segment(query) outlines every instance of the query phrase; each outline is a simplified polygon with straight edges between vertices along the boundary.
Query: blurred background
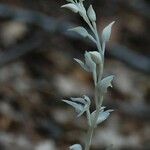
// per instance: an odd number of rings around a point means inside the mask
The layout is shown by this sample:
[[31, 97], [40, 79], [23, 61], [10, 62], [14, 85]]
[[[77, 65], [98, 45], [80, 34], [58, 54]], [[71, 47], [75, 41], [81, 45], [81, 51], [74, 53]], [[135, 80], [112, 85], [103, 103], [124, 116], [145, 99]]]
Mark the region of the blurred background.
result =
[[[68, 146], [74, 143], [83, 143], [83, 141], [87, 127], [87, 123], [85, 117], [76, 118], [76, 114], [72, 108], [62, 102], [61, 99], [66, 99], [70, 97], [77, 97], [86, 94], [93, 98], [93, 82], [91, 76], [81, 69], [79, 65], [74, 62], [73, 57], [82, 59], [85, 50], [95, 50], [95, 46], [87, 40], [80, 37], [76, 34], [67, 31], [70, 27], [80, 25], [87, 26], [80, 17], [70, 11], [60, 8], [60, 6], [66, 3], [65, 0], [0, 0], [0, 150], [67, 150]], [[104, 27], [114, 20], [116, 21], [112, 33], [111, 39], [107, 47], [104, 76], [114, 73], [115, 77], [113, 84], [114, 88], [110, 90], [105, 98], [104, 105], [115, 110], [107, 120], [97, 128], [95, 135], [93, 139], [92, 150], [103, 150], [107, 148], [121, 150], [150, 150], [150, 66], [150, 55], [149, 51], [150, 43], [149, 29], [150, 25], [150, 0], [86, 0], [85, 4], [87, 8], [91, 2], [97, 13], [97, 22], [100, 33]]]

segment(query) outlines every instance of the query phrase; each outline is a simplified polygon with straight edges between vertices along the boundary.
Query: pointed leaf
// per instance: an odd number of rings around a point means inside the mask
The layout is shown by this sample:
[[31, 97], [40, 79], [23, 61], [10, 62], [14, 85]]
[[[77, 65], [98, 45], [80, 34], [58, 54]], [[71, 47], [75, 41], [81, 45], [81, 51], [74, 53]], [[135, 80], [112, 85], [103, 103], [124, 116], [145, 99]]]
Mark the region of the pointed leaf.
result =
[[79, 11], [78, 7], [74, 4], [70, 3], [68, 4], [66, 4], [60, 7], [65, 8], [67, 8], [76, 13]]
[[90, 72], [94, 72], [92, 71], [96, 69], [96, 65], [93, 60], [92, 61], [91, 54], [90, 53], [86, 51], [84, 57], [85, 55], [85, 63], [88, 68], [89, 68]]
[[102, 62], [102, 58], [100, 53], [96, 51], [93, 51], [89, 52], [91, 55], [92, 60], [97, 64], [101, 64]]
[[73, 98], [71, 97], [70, 99], [75, 102], [78, 102], [84, 105], [87, 103], [84, 98]]
[[108, 110], [106, 111], [102, 111], [100, 112], [97, 120], [97, 124], [99, 124], [104, 121], [109, 117], [111, 111], [112, 112], [114, 110]]
[[88, 9], [87, 14], [89, 18], [92, 22], [95, 22], [96, 20], [96, 14], [91, 4]]
[[90, 72], [92, 72], [92, 74], [94, 81], [94, 82], [96, 86], [97, 78], [96, 69], [96, 65], [93, 60], [92, 61], [91, 54], [89, 52], [85, 52], [85, 61], [86, 65], [89, 69]]
[[88, 72], [89, 72], [89, 69], [88, 68], [81, 60], [74, 58], [75, 61], [79, 63], [82, 68]]
[[[109, 117], [110, 113], [110, 112], [114, 111], [111, 109], [104, 111], [104, 108], [106, 107], [101, 107], [101, 111], [100, 109], [99, 115], [97, 121], [97, 125], [102, 122], [104, 121]], [[92, 123], [94, 119], [96, 114], [96, 109], [95, 111], [91, 113], [91, 117]]]
[[77, 117], [81, 116], [84, 112], [88, 110], [91, 103], [89, 98], [88, 97], [84, 95], [83, 98], [71, 98], [71, 101], [67, 100], [63, 100], [64, 102], [70, 105], [75, 108], [76, 112], [78, 113]]
[[78, 33], [79, 34], [84, 37], [88, 37], [89, 34], [85, 28], [81, 26], [77, 27], [74, 28], [68, 30], [70, 31], [73, 31]]
[[80, 26], [78, 27], [74, 27], [76, 28], [69, 29], [69, 31], [73, 31], [77, 33], [85, 38], [87, 37], [88, 38], [93, 42], [96, 43], [96, 41], [93, 36], [88, 33], [88, 32], [84, 27]]
[[84, 107], [81, 105], [83, 104], [81, 104], [67, 100], [64, 100], [62, 101], [68, 104], [75, 108], [76, 112], [79, 113], [83, 110]]
[[82, 148], [80, 144], [75, 144], [69, 147], [70, 149], [71, 150], [82, 150]]
[[78, 117], [80, 117], [87, 109], [86, 105], [82, 110], [77, 116]]
[[79, 9], [79, 13], [81, 17], [86, 18], [86, 10], [83, 4], [83, 0], [80, 0], [79, 3], [77, 3]]
[[103, 29], [102, 34], [102, 41], [104, 42], [108, 42], [110, 38], [112, 26], [115, 22], [114, 21], [111, 23]]
[[[96, 110], [91, 113], [91, 119], [93, 123], [95, 117], [96, 111]], [[103, 112], [106, 107], [101, 107], [100, 112]]]
[[82, 114], [88, 110], [89, 110], [90, 104], [91, 104], [91, 100], [89, 98], [89, 96], [88, 98], [85, 94], [83, 97], [84, 97], [84, 105], [83, 109], [78, 115], [78, 117], [82, 115]]
[[85, 95], [83, 96], [89, 106], [91, 103], [91, 101], [89, 97]]
[[108, 87], [112, 87], [112, 84], [111, 83], [114, 77], [112, 74], [111, 76], [109, 76], [103, 79], [98, 83], [98, 87], [99, 89], [102, 93], [106, 93], [107, 91], [107, 90]]

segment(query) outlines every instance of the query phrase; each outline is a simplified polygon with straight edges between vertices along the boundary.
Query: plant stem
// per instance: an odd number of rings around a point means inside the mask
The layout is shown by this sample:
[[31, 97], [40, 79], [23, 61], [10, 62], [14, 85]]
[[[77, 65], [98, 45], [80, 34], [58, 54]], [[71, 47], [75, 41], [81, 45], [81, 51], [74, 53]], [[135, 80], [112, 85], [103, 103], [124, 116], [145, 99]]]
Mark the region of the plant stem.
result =
[[103, 96], [101, 96], [100, 101], [100, 103], [98, 103], [98, 96], [97, 89], [95, 86], [95, 100], [97, 104], [96, 105], [96, 111], [94, 119], [91, 125], [90, 127], [89, 125], [88, 133], [87, 134], [87, 138], [85, 144], [85, 150], [90, 150], [90, 148], [92, 141], [93, 133], [96, 126], [96, 121], [97, 123], [98, 116], [100, 112], [101, 107], [103, 100]]
[[[97, 125], [97, 123], [96, 125], [99, 114], [100, 113], [103, 100], [103, 96], [101, 95], [99, 95], [97, 87], [97, 83], [95, 86], [95, 101], [96, 109], [95, 116], [93, 122], [91, 122], [91, 126], [89, 126], [89, 127], [86, 140], [85, 143], [85, 150], [90, 150], [90, 148], [92, 141], [93, 134], [94, 130]], [[98, 76], [97, 79], [98, 79], [97, 82], [99, 82], [101, 80], [103, 72], [104, 58], [103, 52], [102, 49], [100, 42], [100, 39], [98, 33], [97, 27], [95, 22], [93, 22], [91, 23], [88, 17], [87, 16], [87, 15], [84, 17], [83, 18], [89, 26], [93, 33], [94, 33], [96, 40], [95, 38], [96, 42], [96, 45], [98, 50], [101, 55], [103, 63], [102, 61], [102, 63], [99, 71], [100, 71]], [[104, 46], [103, 48], [105, 48]]]
[[90, 148], [92, 141], [93, 133], [96, 126], [96, 124], [100, 110], [101, 109], [97, 109], [96, 111], [96, 115], [95, 116], [94, 121], [91, 127], [89, 127], [87, 135], [87, 137], [85, 145], [85, 150], [90, 150]]
[[89, 127], [87, 135], [86, 143], [85, 146], [85, 150], [89, 150], [91, 145], [93, 133], [94, 132], [94, 128], [93, 127]]
[[[96, 111], [95, 116], [93, 122], [91, 122], [91, 126], [89, 126], [89, 127], [86, 140], [85, 145], [85, 150], [90, 150], [91, 142], [92, 144], [92, 139], [95, 127], [96, 127], [96, 125], [99, 114], [100, 113], [103, 100], [103, 96], [98, 93], [97, 85], [95, 85], [95, 99]], [[102, 77], [103, 71], [103, 67], [104, 63], [102, 63], [102, 66], [100, 72], [100, 76], [98, 77], [98, 81], [100, 81]]]
[[86, 112], [88, 121], [88, 125], [91, 126], [91, 120], [90, 116], [90, 112], [89, 108]]

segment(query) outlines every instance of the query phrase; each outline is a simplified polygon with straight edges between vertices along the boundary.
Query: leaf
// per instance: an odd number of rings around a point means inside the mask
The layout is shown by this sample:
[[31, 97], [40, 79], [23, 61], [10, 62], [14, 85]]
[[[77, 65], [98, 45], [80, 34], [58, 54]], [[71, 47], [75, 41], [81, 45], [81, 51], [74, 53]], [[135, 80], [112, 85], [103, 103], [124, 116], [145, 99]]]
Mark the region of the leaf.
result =
[[93, 51], [89, 52], [91, 55], [92, 60], [97, 64], [101, 64], [102, 62], [102, 58], [100, 53], [96, 51]]
[[89, 97], [85, 95], [84, 94], [83, 98], [79, 97], [81, 98], [73, 98], [71, 97], [70, 99], [75, 102], [78, 102], [84, 105], [90, 105], [91, 103], [91, 101]]
[[81, 112], [76, 116], [79, 117], [87, 110], [87, 107], [84, 107]]
[[82, 98], [73, 98], [71, 97], [70, 99], [75, 102], [78, 102], [84, 105], [86, 104], [86, 101]]
[[90, 99], [88, 99], [90, 98], [84, 95], [83, 98], [71, 98], [70, 97], [71, 101], [67, 100], [63, 100], [64, 102], [70, 105], [75, 108], [76, 112], [78, 113], [78, 117], [82, 115], [84, 112], [88, 110], [91, 103]]
[[95, 86], [97, 82], [96, 64], [98, 63], [98, 64], [102, 62], [101, 55], [97, 52], [96, 51], [88, 52], [86, 51], [84, 55], [85, 59], [85, 63], [84, 63], [80, 60], [79, 59], [75, 59], [75, 61], [76, 61], [80, 64], [82, 68], [88, 72], [91, 72], [94, 80]]
[[[101, 123], [107, 119], [109, 117], [110, 113], [110, 112], [114, 111], [111, 109], [104, 111], [105, 107], [101, 107], [101, 109], [99, 113], [99, 114], [97, 121], [96, 125], [97, 123], [97, 125]], [[96, 114], [96, 109], [95, 111], [91, 113], [91, 117], [92, 123], [94, 119]]]
[[70, 31], [73, 31], [78, 33], [79, 34], [84, 37], [88, 37], [89, 34], [85, 28], [81, 26], [77, 27], [74, 28], [68, 30]]
[[91, 103], [91, 101], [89, 97], [85, 95], [83, 96], [89, 106]]
[[69, 31], [72, 31], [77, 33], [85, 38], [87, 37], [88, 38], [93, 42], [96, 43], [96, 41], [93, 36], [88, 33], [88, 32], [84, 27], [80, 26], [78, 27], [74, 27], [76, 28], [69, 29]]
[[89, 72], [89, 69], [87, 67], [81, 60], [74, 58], [75, 61], [80, 64], [81, 67], [88, 72]]
[[64, 100], [62, 101], [68, 104], [75, 108], [76, 112], [79, 113], [83, 110], [84, 106], [81, 106], [83, 105], [72, 101], [66, 100]]
[[76, 13], [79, 11], [78, 7], [74, 4], [70, 3], [68, 4], [66, 4], [60, 7], [65, 8], [67, 8]]
[[[96, 110], [92, 112], [91, 115], [91, 121], [94, 122], [95, 114], [96, 114]], [[104, 111], [105, 107], [101, 107], [100, 109], [100, 113], [102, 111]]]
[[97, 121], [97, 125], [101, 123], [107, 119], [109, 117], [110, 113], [110, 112], [114, 111], [111, 109], [106, 111], [101, 111], [99, 114]]
[[83, 1], [85, 0], [80, 0], [79, 3], [77, 3], [79, 9], [79, 13], [81, 17], [86, 18], [86, 10], [83, 4]]
[[112, 74], [111, 76], [109, 76], [101, 80], [98, 84], [98, 90], [99, 88], [100, 92], [105, 93], [107, 92], [107, 88], [110, 87], [112, 87], [112, 84], [111, 83], [114, 77]]
[[89, 69], [91, 73], [92, 72], [93, 72], [94, 69], [96, 69], [96, 65], [93, 60], [92, 61], [91, 54], [90, 53], [86, 51], [84, 57], [85, 55], [85, 63]]
[[82, 150], [82, 146], [79, 144], [75, 144], [69, 147], [70, 149], [71, 150]]
[[96, 20], [96, 14], [92, 6], [93, 5], [90, 5], [87, 11], [87, 14], [89, 18], [92, 22], [95, 22]]
[[88, 96], [84, 95], [83, 98], [72, 98], [72, 100], [76, 100], [74, 101], [79, 102], [83, 104], [83, 109], [82, 110], [78, 115], [79, 118], [85, 111], [89, 110], [89, 109], [91, 102], [91, 101]]
[[104, 42], [108, 42], [110, 38], [112, 26], [115, 22], [114, 20], [112, 23], [111, 23], [103, 29], [102, 34], [102, 41]]
[[85, 61], [86, 65], [89, 69], [90, 72], [92, 72], [93, 77], [95, 85], [96, 85], [97, 79], [96, 69], [96, 65], [93, 60], [92, 61], [91, 54], [90, 53], [86, 51], [85, 54]]

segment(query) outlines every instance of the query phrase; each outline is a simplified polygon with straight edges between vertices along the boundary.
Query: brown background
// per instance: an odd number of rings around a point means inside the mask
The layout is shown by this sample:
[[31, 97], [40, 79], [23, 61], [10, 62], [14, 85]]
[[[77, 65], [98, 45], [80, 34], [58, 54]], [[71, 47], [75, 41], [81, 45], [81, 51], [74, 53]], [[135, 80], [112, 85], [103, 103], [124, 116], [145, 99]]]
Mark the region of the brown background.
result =
[[[84, 40], [75, 34], [66, 32], [69, 27], [73, 25], [81, 25], [86, 26], [79, 16], [59, 7], [66, 2], [63, 0], [0, 0], [0, 96], [0, 150], [66, 150], [68, 146], [74, 143], [83, 143], [85, 133], [87, 126], [85, 117], [76, 118], [74, 110], [61, 102], [61, 99], [80, 96], [86, 94], [92, 98], [93, 96], [93, 85], [91, 75], [82, 70], [73, 60], [74, 57], [83, 59], [84, 50], [94, 50], [95, 48], [89, 41]], [[107, 121], [97, 128], [93, 141], [92, 150], [102, 150], [106, 148], [124, 150], [146, 150], [150, 149], [150, 90], [150, 85], [149, 78], [150, 70], [149, 47], [150, 40], [149, 36], [150, 4], [148, 0], [86, 0], [86, 8], [91, 1], [97, 13], [97, 21], [99, 32], [114, 19], [116, 22], [113, 28], [111, 39], [107, 47], [106, 59], [104, 76], [114, 73], [115, 77], [113, 84], [113, 89], [109, 89], [108, 95], [105, 98], [104, 105], [115, 110]]]

